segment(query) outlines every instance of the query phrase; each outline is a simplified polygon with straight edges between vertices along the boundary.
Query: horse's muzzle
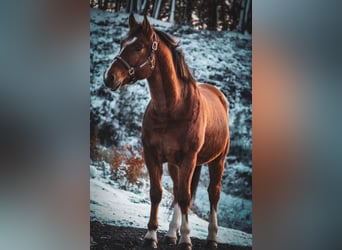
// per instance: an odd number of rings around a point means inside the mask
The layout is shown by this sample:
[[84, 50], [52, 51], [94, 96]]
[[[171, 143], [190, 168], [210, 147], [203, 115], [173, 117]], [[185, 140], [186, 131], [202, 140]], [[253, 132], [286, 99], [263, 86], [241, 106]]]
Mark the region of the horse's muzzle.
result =
[[119, 83], [116, 83], [115, 80], [114, 76], [111, 74], [106, 74], [106, 72], [103, 73], [103, 77], [104, 85], [108, 88], [109, 88], [114, 91], [115, 91], [123, 84]]

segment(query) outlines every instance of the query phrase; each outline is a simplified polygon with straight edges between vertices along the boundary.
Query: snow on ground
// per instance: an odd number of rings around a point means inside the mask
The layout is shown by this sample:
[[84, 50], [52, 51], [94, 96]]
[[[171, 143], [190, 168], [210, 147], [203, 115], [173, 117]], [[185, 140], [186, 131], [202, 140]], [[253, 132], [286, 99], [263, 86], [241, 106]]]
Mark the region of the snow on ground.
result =
[[[243, 230], [248, 228], [252, 228], [252, 220], [251, 215], [252, 207], [252, 203], [251, 199], [246, 199], [239, 196], [234, 196], [225, 191], [225, 189], [230, 189], [225, 186], [226, 182], [223, 182], [222, 185], [218, 207], [218, 221], [220, 225], [227, 227], [236, 228]], [[208, 219], [210, 204], [207, 191], [207, 187], [209, 186], [209, 172], [207, 166], [203, 166], [201, 171], [201, 175], [194, 202], [196, 212], [201, 218]], [[238, 169], [241, 171], [250, 171], [252, 170], [248, 167], [240, 163], [230, 165], [229, 170], [233, 170]], [[241, 185], [241, 179], [239, 179], [238, 185]], [[233, 189], [228, 191], [234, 191]]]
[[[90, 197], [90, 215], [92, 220], [97, 220], [101, 222], [118, 226], [125, 226], [142, 228], [146, 228], [149, 219], [150, 207], [150, 203], [145, 193], [136, 194], [128, 191], [118, 189], [105, 178], [101, 175], [99, 171], [95, 172], [94, 170], [95, 166], [91, 166], [91, 173], [90, 186], [91, 190]], [[225, 243], [240, 246], [252, 246], [252, 235], [241, 231], [222, 227], [219, 227], [218, 234], [218, 239], [219, 243]], [[200, 218], [190, 211], [189, 220], [191, 228], [191, 236], [206, 240], [207, 232], [208, 222]], [[168, 231], [168, 224], [172, 214], [169, 204], [166, 204], [162, 202], [159, 210], [159, 214], [158, 218], [159, 222], [159, 230], [164, 231]], [[169, 200], [171, 195], [165, 188], [163, 191], [163, 200]]]

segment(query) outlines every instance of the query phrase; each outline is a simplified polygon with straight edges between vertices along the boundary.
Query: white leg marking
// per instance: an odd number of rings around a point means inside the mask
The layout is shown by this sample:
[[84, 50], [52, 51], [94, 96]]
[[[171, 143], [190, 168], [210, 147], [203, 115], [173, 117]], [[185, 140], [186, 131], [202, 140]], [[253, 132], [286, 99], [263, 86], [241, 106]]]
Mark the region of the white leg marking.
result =
[[211, 213], [209, 215], [208, 235], [207, 240], [216, 241], [217, 241], [216, 237], [218, 230], [217, 213], [214, 208]]
[[181, 211], [177, 203], [176, 203], [173, 210], [173, 214], [172, 219], [169, 225], [169, 229], [167, 233], [166, 232], [166, 236], [173, 238], [176, 238], [177, 236], [177, 230], [179, 229], [181, 222]]
[[191, 244], [190, 233], [190, 227], [187, 221], [186, 222], [186, 218], [185, 214], [182, 214], [182, 221], [180, 230], [181, 234], [180, 241], [179, 239], [179, 244], [183, 243], [187, 243]]
[[147, 239], [152, 239], [157, 243], [158, 243], [157, 236], [157, 231], [155, 230], [148, 230], [148, 232], [146, 234], [144, 238]]

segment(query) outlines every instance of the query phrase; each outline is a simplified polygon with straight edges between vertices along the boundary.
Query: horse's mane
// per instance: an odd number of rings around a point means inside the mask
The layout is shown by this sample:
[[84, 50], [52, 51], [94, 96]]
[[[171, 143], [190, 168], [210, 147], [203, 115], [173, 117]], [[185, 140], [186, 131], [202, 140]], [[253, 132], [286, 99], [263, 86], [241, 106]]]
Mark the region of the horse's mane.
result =
[[187, 83], [193, 83], [196, 81], [193, 76], [190, 70], [185, 61], [183, 51], [179, 46], [179, 42], [166, 33], [157, 29], [154, 29], [154, 30], [162, 41], [167, 45], [171, 51], [173, 57], [174, 65], [176, 69], [177, 76], [182, 80]]

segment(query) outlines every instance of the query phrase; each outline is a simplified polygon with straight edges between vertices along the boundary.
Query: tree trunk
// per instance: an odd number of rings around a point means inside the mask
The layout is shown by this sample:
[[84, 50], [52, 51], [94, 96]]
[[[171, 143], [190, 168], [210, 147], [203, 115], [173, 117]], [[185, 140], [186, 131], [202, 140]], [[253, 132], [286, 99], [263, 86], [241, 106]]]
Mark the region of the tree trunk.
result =
[[192, 22], [192, 13], [194, 5], [194, 1], [187, 1], [185, 8], [186, 10], [186, 19], [185, 19], [187, 24], [191, 24]]
[[133, 11], [134, 0], [130, 0], [130, 6], [129, 13], [132, 13]]
[[206, 9], [206, 6], [204, 2], [200, 2], [198, 10], [199, 24], [199, 25], [203, 28], [205, 16], [204, 10]]
[[157, 1], [159, 0], [154, 0], [152, 7], [152, 15], [150, 16], [154, 17], [156, 11], [157, 5], [156, 1]]
[[108, 9], [108, 0], [104, 0], [104, 8], [105, 10]]
[[162, 0], [158, 0], [156, 1], [157, 3], [156, 10], [153, 17], [156, 19], [158, 19], [159, 14]]
[[126, 10], [125, 10], [128, 14], [130, 10], [130, 4], [131, 0], [127, 0]]
[[115, 3], [115, 10], [116, 12], [120, 11], [121, 3], [122, 0], [116, 0]]
[[222, 26], [222, 30], [226, 30], [228, 29], [228, 25], [230, 13], [228, 6], [228, 4], [224, 3], [226, 2], [221, 0], [221, 16]]
[[239, 22], [237, 26], [238, 31], [243, 32], [244, 28], [244, 20], [246, 5], [246, 0], [242, 0], [241, 5], [240, 13]]
[[143, 14], [145, 10], [147, 2], [149, 1], [147, 0], [138, 0], [137, 3], [137, 11], [139, 14]]
[[141, 0], [137, 0], [136, 7], [138, 13], [140, 13], [142, 3]]
[[169, 21], [170, 23], [174, 23], [174, 18], [175, 8], [175, 4], [176, 0], [171, 0], [171, 7]]
[[251, 0], [247, 0], [246, 8], [245, 13], [244, 23], [244, 27], [246, 27], [246, 25], [248, 22], [249, 9], [250, 9]]
[[145, 0], [143, 6], [142, 14], [146, 14], [147, 15], [149, 9], [150, 3], [149, 5], [150, 1], [151, 0]]
[[211, 30], [215, 30], [217, 25], [217, 1], [215, 0], [211, 0], [209, 3], [208, 23], [208, 29]]

